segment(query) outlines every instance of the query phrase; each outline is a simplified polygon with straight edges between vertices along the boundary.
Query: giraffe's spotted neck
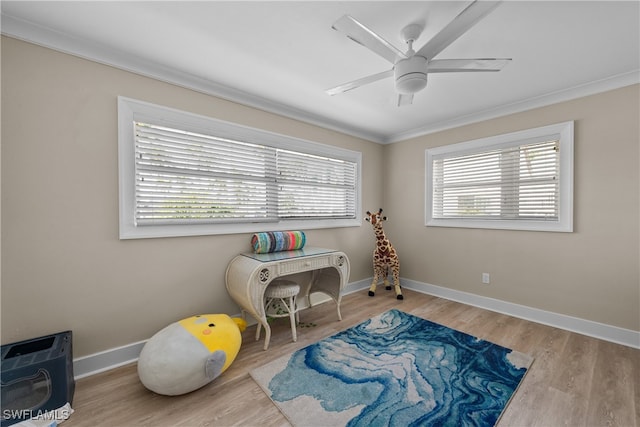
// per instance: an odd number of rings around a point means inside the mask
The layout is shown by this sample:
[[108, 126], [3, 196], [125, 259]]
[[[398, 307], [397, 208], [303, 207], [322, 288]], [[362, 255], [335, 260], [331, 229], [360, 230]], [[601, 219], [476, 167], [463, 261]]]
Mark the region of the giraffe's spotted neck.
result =
[[377, 240], [385, 240], [387, 239], [383, 228], [381, 222], [377, 222], [374, 226], [374, 232]]

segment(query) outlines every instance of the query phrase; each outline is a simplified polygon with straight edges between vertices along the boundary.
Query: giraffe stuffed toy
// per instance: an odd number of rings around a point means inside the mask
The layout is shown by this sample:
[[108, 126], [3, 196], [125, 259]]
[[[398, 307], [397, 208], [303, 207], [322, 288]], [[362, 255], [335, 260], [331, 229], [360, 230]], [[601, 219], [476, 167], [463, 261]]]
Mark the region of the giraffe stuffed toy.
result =
[[403, 299], [399, 278], [399, 260], [396, 251], [386, 236], [382, 226], [382, 222], [387, 220], [386, 216], [382, 216], [382, 208], [376, 213], [372, 213], [368, 211], [365, 219], [372, 224], [375, 233], [376, 241], [376, 247], [373, 253], [374, 277], [368, 293], [369, 296], [374, 296], [379, 279], [383, 279], [387, 290], [391, 289], [388, 279], [389, 268], [392, 272], [396, 296], [399, 301]]

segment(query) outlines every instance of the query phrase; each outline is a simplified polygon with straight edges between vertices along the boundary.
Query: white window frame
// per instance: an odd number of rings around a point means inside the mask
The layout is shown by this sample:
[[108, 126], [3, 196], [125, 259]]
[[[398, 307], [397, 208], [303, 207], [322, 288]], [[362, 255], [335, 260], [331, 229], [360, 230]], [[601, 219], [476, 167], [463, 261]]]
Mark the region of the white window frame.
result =
[[[573, 191], [574, 125], [573, 120], [561, 123], [474, 140], [428, 149], [425, 152], [425, 226], [517, 230], [563, 232], [573, 232]], [[550, 137], [558, 138], [560, 142], [559, 168], [560, 172], [558, 218], [554, 220], [511, 219], [447, 218], [434, 218], [433, 211], [433, 162], [436, 157], [460, 155], [464, 153], [486, 151], [516, 145], [523, 141], [533, 139], [541, 140]]]
[[[119, 174], [119, 211], [120, 239], [128, 239], [227, 234], [267, 231], [349, 227], [362, 226], [361, 185], [362, 153], [334, 146], [313, 142], [219, 120], [146, 102], [118, 96], [118, 152]], [[157, 124], [173, 125], [185, 130], [261, 144], [308, 154], [346, 160], [357, 163], [356, 211], [354, 218], [342, 219], [321, 218], [315, 219], [284, 219], [267, 222], [233, 222], [198, 224], [166, 224], [137, 226], [135, 219], [135, 139], [134, 122], [149, 120]]]

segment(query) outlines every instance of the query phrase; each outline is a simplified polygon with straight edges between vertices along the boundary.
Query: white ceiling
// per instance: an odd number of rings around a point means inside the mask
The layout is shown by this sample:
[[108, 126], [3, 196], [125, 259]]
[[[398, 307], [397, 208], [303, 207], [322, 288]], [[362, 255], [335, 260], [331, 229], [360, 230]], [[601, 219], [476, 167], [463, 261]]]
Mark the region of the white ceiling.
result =
[[341, 16], [348, 13], [404, 52], [400, 31], [406, 24], [420, 22], [426, 27], [414, 46], [416, 50], [462, 11], [470, 1], [224, 1], [140, 1], [119, 2], [71, 1], [2, 1], [2, 33], [7, 35], [122, 68], [381, 143], [387, 143], [640, 82], [640, 1], [506, 1], [435, 58], [513, 57], [511, 63], [498, 73], [452, 73], [430, 74], [427, 88], [415, 95], [413, 106], [397, 107], [392, 78], [386, 79], [339, 95], [327, 96], [324, 89], [392, 68], [388, 62], [330, 27]]

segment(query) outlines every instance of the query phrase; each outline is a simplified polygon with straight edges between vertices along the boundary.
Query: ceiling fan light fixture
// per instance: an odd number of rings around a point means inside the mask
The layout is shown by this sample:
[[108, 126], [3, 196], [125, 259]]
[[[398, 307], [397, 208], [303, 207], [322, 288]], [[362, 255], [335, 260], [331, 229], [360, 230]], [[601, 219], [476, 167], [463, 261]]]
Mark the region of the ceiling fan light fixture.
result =
[[460, 13], [417, 51], [413, 49], [413, 44], [421, 36], [423, 25], [415, 22], [404, 27], [400, 35], [407, 45], [407, 51], [403, 52], [349, 15], [344, 15], [333, 24], [332, 28], [343, 33], [347, 36], [393, 64], [393, 69], [368, 76], [327, 90], [328, 95], [345, 92], [366, 84], [375, 82], [393, 75], [396, 91], [400, 94], [397, 106], [412, 105], [413, 95], [427, 87], [427, 73], [499, 71], [510, 59], [487, 58], [483, 59], [442, 59], [434, 60], [441, 52], [499, 5], [500, 1], [486, 1], [474, 0]]
[[396, 88], [399, 93], [406, 94], [413, 94], [425, 88], [427, 84], [427, 75], [423, 73], [410, 73], [412, 74], [405, 75], [396, 81]]
[[412, 56], [412, 57], [398, 61], [395, 65], [394, 70], [394, 74], [396, 86], [396, 90], [400, 93], [405, 94], [413, 94], [425, 88], [427, 84], [427, 62], [426, 58], [419, 56]]

